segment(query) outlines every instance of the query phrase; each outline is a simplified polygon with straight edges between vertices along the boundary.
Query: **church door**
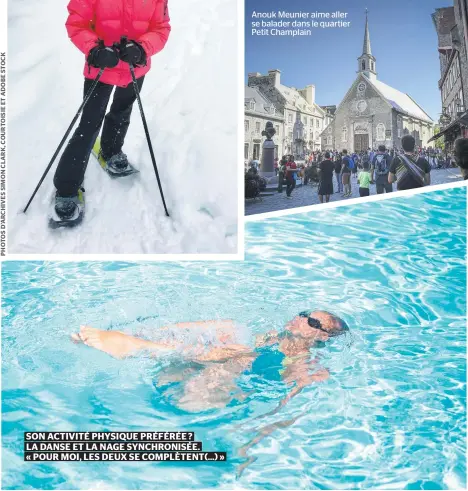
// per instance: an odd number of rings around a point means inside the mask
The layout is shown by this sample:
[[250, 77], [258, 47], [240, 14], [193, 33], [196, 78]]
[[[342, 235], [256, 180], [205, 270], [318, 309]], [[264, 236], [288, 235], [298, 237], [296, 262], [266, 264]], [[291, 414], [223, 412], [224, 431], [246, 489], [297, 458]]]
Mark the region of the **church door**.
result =
[[359, 152], [367, 150], [369, 147], [369, 135], [367, 134], [355, 134], [354, 137], [354, 143], [355, 141], [354, 150], [359, 153]]

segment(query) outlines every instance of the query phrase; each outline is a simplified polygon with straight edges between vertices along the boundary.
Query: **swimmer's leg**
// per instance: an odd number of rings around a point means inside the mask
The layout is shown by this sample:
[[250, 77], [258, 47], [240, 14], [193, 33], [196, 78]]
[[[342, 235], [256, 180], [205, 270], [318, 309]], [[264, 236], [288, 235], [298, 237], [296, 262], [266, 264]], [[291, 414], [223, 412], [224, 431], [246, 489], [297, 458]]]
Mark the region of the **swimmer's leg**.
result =
[[196, 363], [186, 363], [179, 365], [174, 365], [174, 364], [164, 368], [158, 373], [156, 385], [159, 387], [162, 387], [168, 384], [179, 382], [183, 382], [187, 381], [190, 377], [198, 372], [203, 369], [203, 366]]
[[233, 399], [242, 399], [243, 394], [236, 382], [236, 380], [242, 372], [248, 369], [254, 358], [253, 356], [245, 356], [240, 358], [232, 359], [224, 363], [217, 363], [207, 366], [185, 382], [183, 395], [178, 402], [178, 406], [185, 411], [194, 412], [203, 411], [216, 408], [225, 408]]
[[72, 335], [73, 342], [81, 342], [89, 346], [104, 352], [116, 358], [124, 358], [138, 353], [142, 351], [158, 351], [172, 349], [172, 346], [168, 344], [155, 343], [138, 338], [116, 331], [104, 331], [87, 326], [81, 326], [79, 332]]
[[201, 353], [194, 357], [194, 361], [195, 360], [202, 363], [209, 362], [226, 362], [238, 358], [242, 358], [250, 356], [257, 356], [252, 353], [252, 349], [246, 346], [237, 344], [228, 344], [218, 347], [212, 347], [207, 351]]
[[184, 322], [162, 327], [161, 330], [169, 330], [174, 328], [183, 329], [197, 329], [201, 328], [206, 329], [214, 329], [217, 334], [218, 341], [224, 344], [236, 343], [236, 324], [231, 320], [210, 320], [208, 321]]

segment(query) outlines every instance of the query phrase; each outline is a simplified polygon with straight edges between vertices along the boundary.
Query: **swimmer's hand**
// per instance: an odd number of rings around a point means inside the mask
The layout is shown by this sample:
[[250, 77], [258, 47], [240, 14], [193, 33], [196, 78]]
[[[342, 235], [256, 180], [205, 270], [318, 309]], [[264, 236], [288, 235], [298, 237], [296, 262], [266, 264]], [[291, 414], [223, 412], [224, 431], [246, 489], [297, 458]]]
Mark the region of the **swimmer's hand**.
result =
[[273, 330], [265, 334], [256, 336], [255, 346], [258, 347], [266, 346], [270, 346], [278, 343], [278, 332]]
[[250, 449], [266, 437], [273, 433], [277, 429], [286, 428], [290, 426], [296, 422], [296, 420], [303, 414], [300, 414], [289, 420], [276, 422], [277, 423], [270, 424], [260, 429], [257, 434], [250, 442], [239, 449], [238, 453], [240, 457], [245, 459], [245, 461], [239, 465], [236, 471], [236, 476], [238, 480], [241, 477], [245, 469], [257, 460], [257, 456], [252, 456], [247, 453]]

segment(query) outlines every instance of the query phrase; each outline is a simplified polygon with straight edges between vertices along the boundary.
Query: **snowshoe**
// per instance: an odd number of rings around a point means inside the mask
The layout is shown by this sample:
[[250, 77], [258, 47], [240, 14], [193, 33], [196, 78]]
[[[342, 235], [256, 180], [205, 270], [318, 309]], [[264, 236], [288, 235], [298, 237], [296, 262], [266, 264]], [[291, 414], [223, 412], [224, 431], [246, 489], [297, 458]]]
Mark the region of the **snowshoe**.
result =
[[55, 229], [65, 227], [73, 227], [79, 225], [83, 220], [85, 209], [85, 189], [80, 188], [76, 196], [68, 197], [62, 197], [57, 193], [54, 200], [52, 212], [49, 218], [49, 227]]
[[127, 157], [123, 152], [120, 152], [109, 159], [105, 159], [102, 154], [100, 137], [97, 138], [93, 147], [92, 153], [98, 161], [103, 170], [104, 170], [112, 177], [123, 177], [131, 175], [140, 172], [128, 162]]

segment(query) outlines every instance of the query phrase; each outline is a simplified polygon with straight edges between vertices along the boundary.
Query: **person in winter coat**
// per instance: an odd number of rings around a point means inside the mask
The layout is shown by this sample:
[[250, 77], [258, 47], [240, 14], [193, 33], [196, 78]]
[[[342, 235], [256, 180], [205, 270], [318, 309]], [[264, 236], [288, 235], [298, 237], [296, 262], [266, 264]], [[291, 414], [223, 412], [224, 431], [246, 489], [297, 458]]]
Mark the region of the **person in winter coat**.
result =
[[[84, 69], [84, 95], [88, 92], [101, 69], [104, 71], [90, 99], [84, 107], [80, 123], [64, 151], [54, 177], [54, 184], [56, 188], [55, 211], [62, 219], [71, 218], [83, 196], [81, 187], [91, 151], [102, 126], [100, 157], [105, 160], [108, 166], [117, 172], [124, 170], [128, 165], [128, 160], [122, 149], [129, 124], [133, 105], [136, 99], [129, 65], [134, 66], [138, 89], [141, 90], [145, 76], [151, 68], [151, 57], [161, 51], [166, 44], [171, 30], [167, 0], [71, 0], [68, 5], [69, 16], [66, 22], [66, 28], [70, 39], [85, 56], [86, 61]], [[110, 109], [106, 116], [106, 109], [115, 87], [115, 91]]]

